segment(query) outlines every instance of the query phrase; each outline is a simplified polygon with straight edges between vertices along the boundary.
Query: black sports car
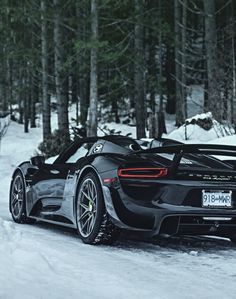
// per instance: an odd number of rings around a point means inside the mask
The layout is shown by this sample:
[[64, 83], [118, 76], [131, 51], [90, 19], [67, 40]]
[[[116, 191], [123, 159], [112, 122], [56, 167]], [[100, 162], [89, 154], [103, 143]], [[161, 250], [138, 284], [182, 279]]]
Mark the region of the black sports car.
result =
[[[141, 142], [124, 136], [106, 136], [100, 137], [79, 139], [75, 141], [51, 164], [45, 163], [43, 156], [37, 156], [19, 165], [13, 174], [10, 190], [10, 211], [14, 220], [19, 223], [28, 223], [39, 220], [71, 227], [76, 229], [84, 242], [89, 244], [110, 243], [116, 239], [120, 229], [133, 230], [141, 232], [151, 237], [161, 234], [175, 235], [184, 234], [209, 234], [228, 237], [236, 243], [236, 164], [232, 157], [236, 155], [236, 147], [217, 145], [187, 145], [168, 140], [160, 142], [154, 141], [148, 144], [149, 148], [143, 150], [140, 146]], [[225, 160], [219, 159], [222, 154]]]

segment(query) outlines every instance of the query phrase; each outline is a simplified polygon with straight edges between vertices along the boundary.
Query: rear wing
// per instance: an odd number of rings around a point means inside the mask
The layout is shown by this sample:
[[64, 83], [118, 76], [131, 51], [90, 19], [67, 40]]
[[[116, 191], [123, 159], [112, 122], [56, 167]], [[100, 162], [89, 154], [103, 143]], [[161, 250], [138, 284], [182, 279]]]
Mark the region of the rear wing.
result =
[[236, 146], [223, 145], [203, 144], [182, 144], [178, 145], [175, 145], [167, 146], [152, 148], [144, 150], [137, 151], [130, 154], [129, 155], [147, 154], [152, 153], [170, 153], [174, 154], [183, 153], [202, 154], [217, 155], [232, 156], [236, 156]]
[[[170, 154], [174, 154], [174, 159], [173, 157], [171, 168], [172, 172], [174, 172], [179, 166], [182, 158], [184, 154], [193, 154], [210, 155], [236, 157], [236, 146], [223, 145], [201, 144], [182, 144], [178, 145], [175, 145], [159, 147], [143, 150], [134, 152], [128, 155], [150, 154], [156, 154], [160, 153], [161, 154], [165, 153]], [[222, 163], [222, 166], [227, 164], [226, 163], [218, 159], [218, 163]], [[212, 159], [214, 159], [213, 156]]]

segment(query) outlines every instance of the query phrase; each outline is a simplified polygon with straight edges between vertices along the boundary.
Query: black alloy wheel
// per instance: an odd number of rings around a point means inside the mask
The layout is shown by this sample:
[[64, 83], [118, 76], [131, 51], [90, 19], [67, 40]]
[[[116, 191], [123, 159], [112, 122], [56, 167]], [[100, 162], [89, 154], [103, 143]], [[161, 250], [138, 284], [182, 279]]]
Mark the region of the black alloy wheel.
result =
[[33, 219], [31, 219], [27, 217], [26, 212], [26, 200], [25, 187], [25, 183], [22, 175], [20, 171], [19, 171], [14, 175], [13, 180], [11, 185], [10, 194], [10, 209], [12, 216], [13, 220], [18, 223], [33, 223], [36, 221]]

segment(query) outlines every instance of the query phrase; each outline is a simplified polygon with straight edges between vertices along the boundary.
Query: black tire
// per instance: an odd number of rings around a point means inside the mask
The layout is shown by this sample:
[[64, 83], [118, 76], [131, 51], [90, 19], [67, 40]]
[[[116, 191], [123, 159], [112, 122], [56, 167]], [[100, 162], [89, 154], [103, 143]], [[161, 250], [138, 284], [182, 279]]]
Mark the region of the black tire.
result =
[[[84, 243], [93, 245], [96, 244], [101, 244], [112, 245], [119, 235], [119, 231], [117, 227], [113, 224], [106, 210], [103, 197], [102, 189], [98, 178], [94, 173], [90, 172], [83, 178], [79, 186], [77, 194], [76, 209], [76, 220], [78, 233]], [[93, 191], [96, 192], [96, 195], [92, 194]], [[91, 199], [93, 196], [93, 204]]]
[[25, 224], [26, 223], [30, 224], [31, 223], [35, 223], [35, 219], [30, 219], [32, 218], [27, 217], [26, 210], [26, 201], [25, 184], [24, 179], [22, 173], [19, 171], [14, 175], [10, 190], [10, 209], [13, 220], [17, 223]]

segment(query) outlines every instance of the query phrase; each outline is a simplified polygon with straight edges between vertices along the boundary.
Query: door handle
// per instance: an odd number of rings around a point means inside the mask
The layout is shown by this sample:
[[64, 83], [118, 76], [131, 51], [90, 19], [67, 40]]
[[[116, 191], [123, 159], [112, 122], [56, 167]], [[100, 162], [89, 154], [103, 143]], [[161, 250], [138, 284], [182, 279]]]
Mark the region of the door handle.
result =
[[54, 169], [49, 171], [51, 172], [49, 173], [55, 174], [55, 175], [60, 173], [60, 171]]

